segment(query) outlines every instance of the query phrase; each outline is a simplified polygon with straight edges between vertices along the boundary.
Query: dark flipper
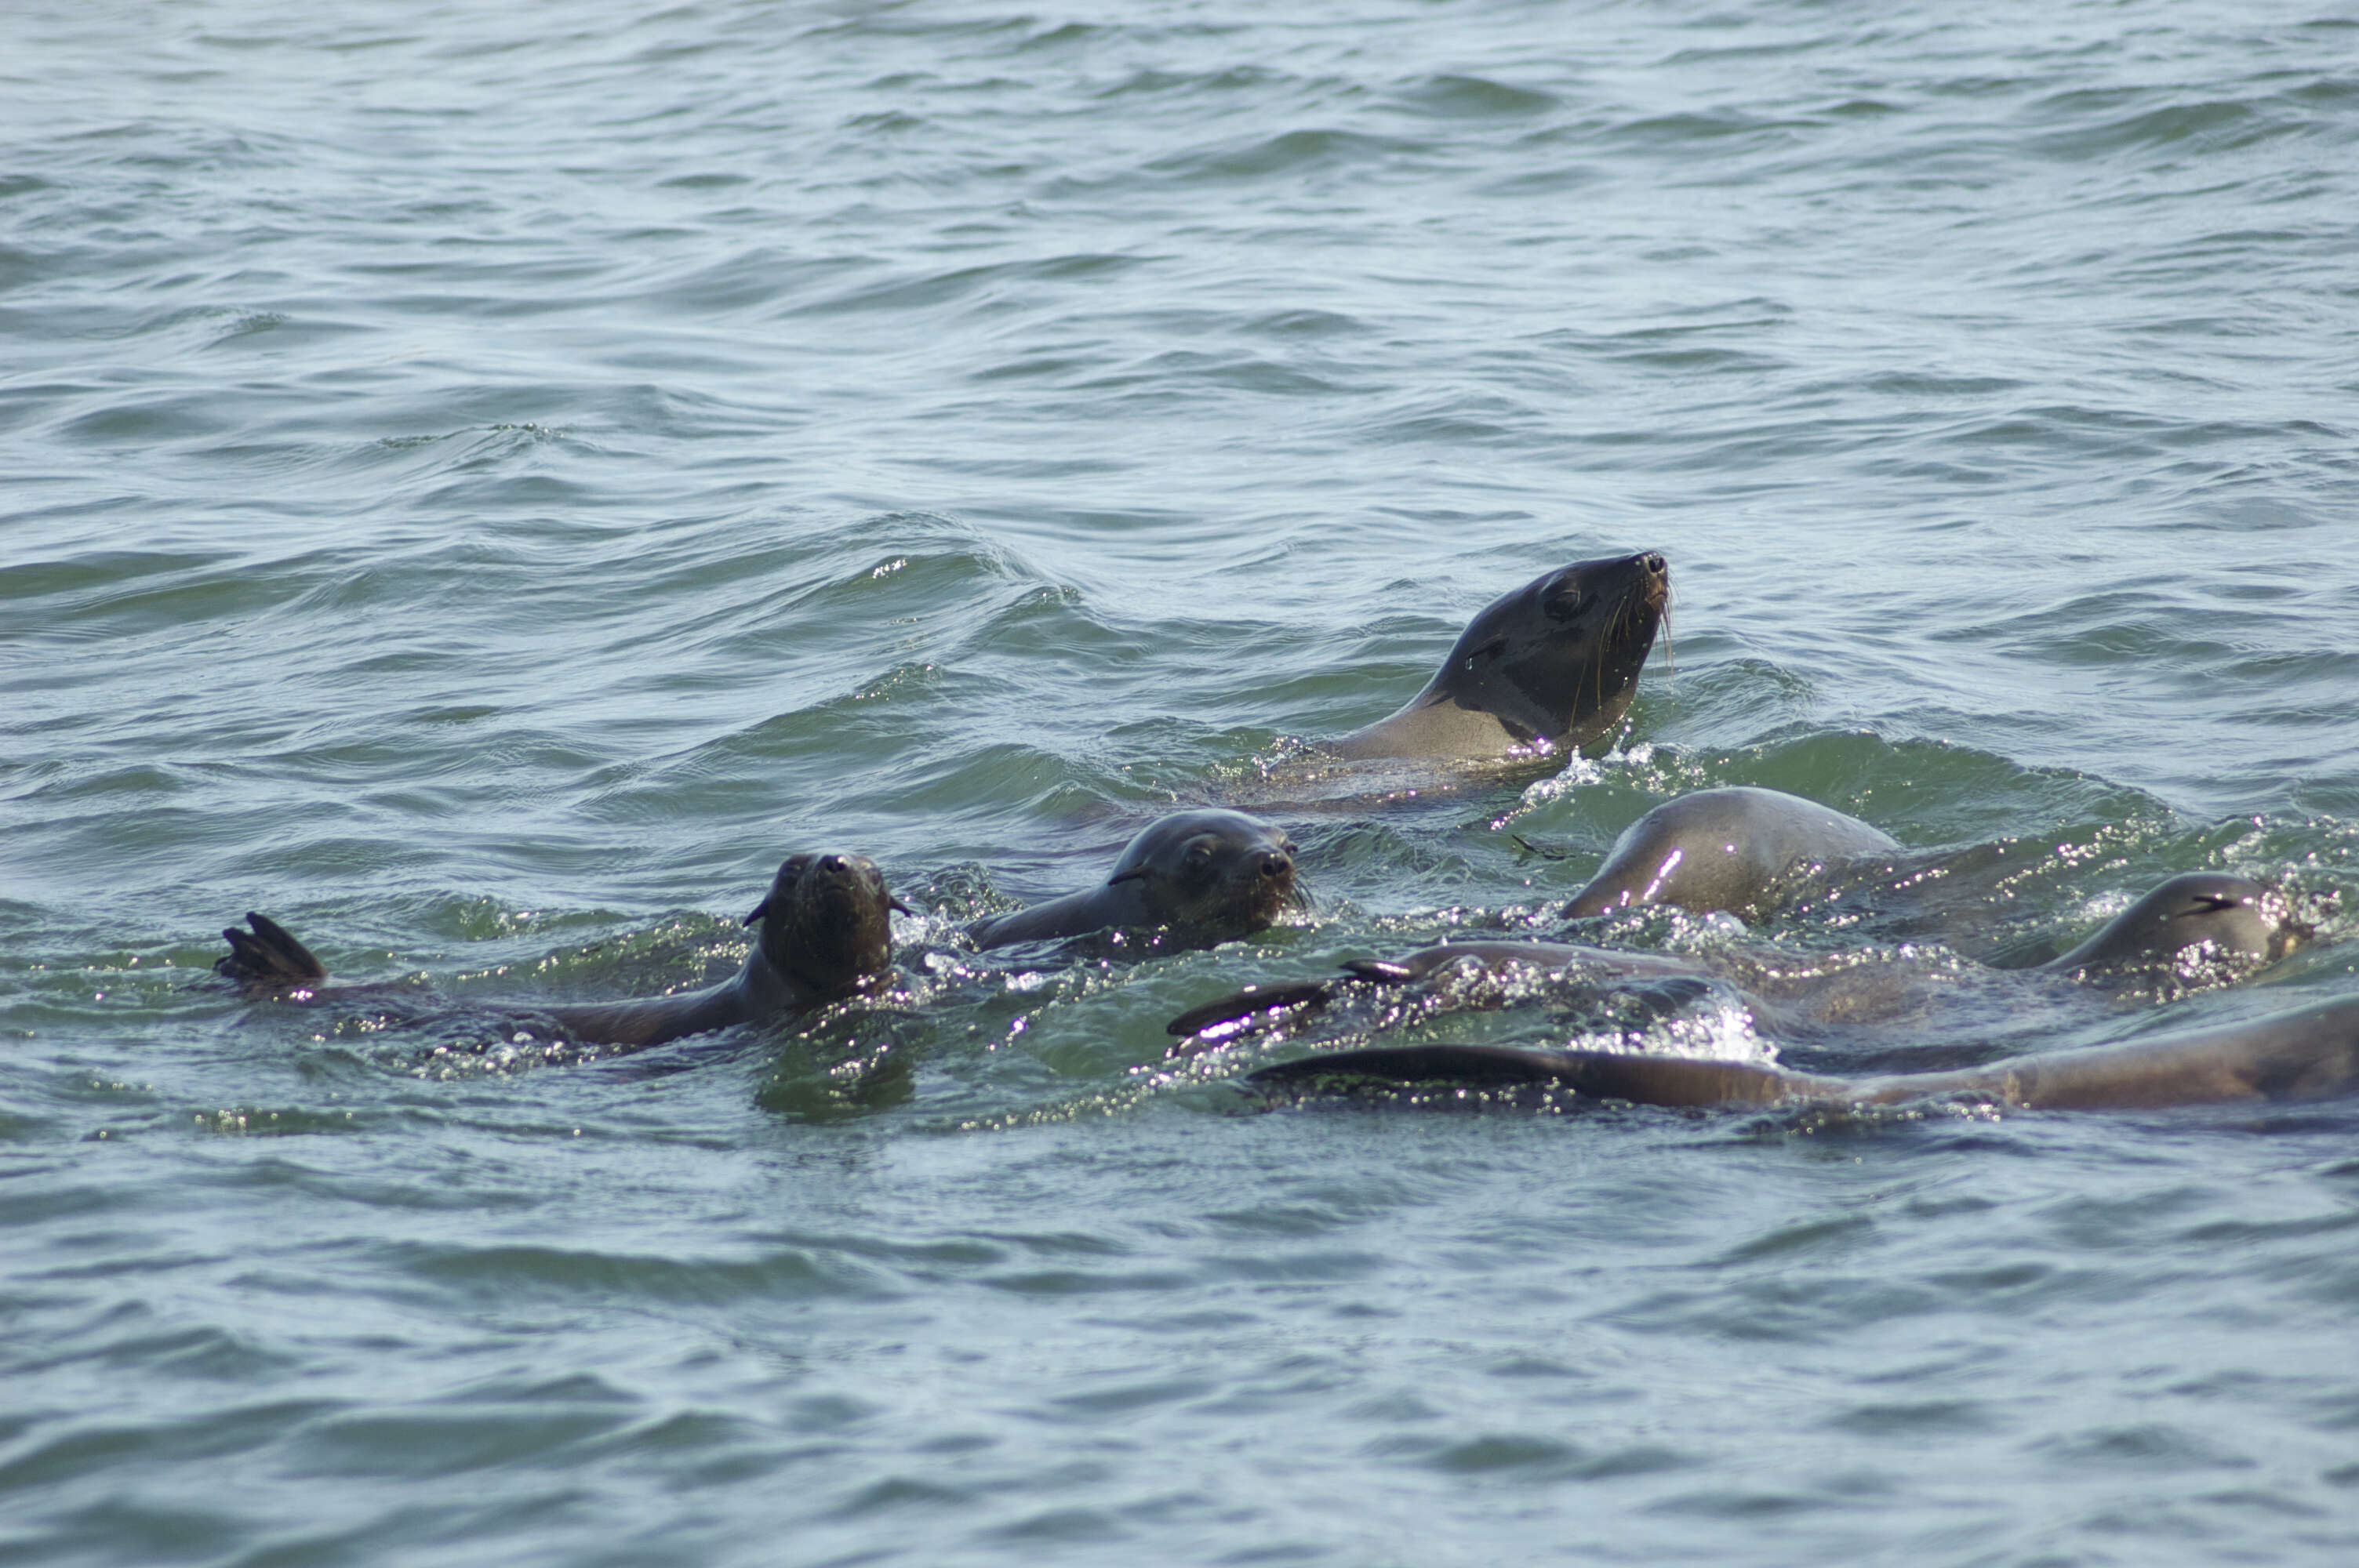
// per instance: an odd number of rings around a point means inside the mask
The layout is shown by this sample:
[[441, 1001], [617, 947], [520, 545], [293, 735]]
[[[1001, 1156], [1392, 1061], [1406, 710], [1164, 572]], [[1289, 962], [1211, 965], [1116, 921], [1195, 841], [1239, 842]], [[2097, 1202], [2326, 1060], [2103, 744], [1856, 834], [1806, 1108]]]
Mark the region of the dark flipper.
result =
[[[1315, 1011], [1332, 1000], [1338, 981], [1310, 981], [1286, 985], [1248, 985], [1236, 992], [1191, 1010], [1169, 1021], [1166, 1032], [1180, 1037], [1209, 1036], [1212, 1044], [1223, 1041], [1294, 1007]], [[1409, 966], [1384, 960], [1353, 960], [1343, 965], [1347, 977], [1382, 984], [1403, 984], [1419, 978], [1421, 971]]]
[[[1382, 987], [1408, 985], [1439, 972], [1453, 958], [1543, 964], [1576, 954], [1610, 960], [1614, 957], [1593, 950], [1561, 949], [1561, 955], [1547, 953], [1541, 945], [1466, 945], [1462, 947], [1440, 946], [1412, 955], [1408, 962], [1363, 958], [1343, 963], [1344, 975], [1335, 980], [1247, 986], [1238, 991], [1191, 1010], [1171, 1020], [1166, 1030], [1173, 1035], [1197, 1038], [1202, 1045], [1218, 1044], [1267, 1022], [1289, 1009], [1321, 1009], [1335, 998], [1338, 987], [1357, 980]], [[1644, 967], [1631, 969], [1636, 980], [1620, 989], [1661, 1011], [1670, 1012], [1691, 1003], [1711, 989], [1704, 979], [1685, 974], [1656, 979]]]
[[1474, 1087], [1557, 1083], [1565, 1074], [1560, 1054], [1503, 1046], [1427, 1045], [1401, 1047], [1374, 1047], [1318, 1054], [1262, 1068], [1246, 1076], [1256, 1085], [1299, 1088], [1345, 1087], [1353, 1082], [1405, 1085], [1440, 1084]]
[[1227, 1038], [1266, 1016], [1290, 1008], [1323, 1006], [1332, 992], [1333, 981], [1314, 981], [1286, 985], [1249, 985], [1237, 992], [1200, 1006], [1172, 1019], [1167, 1026], [1167, 1033], [1183, 1037], [1211, 1034], [1217, 1040]]
[[1359, 1084], [1451, 1085], [1475, 1088], [1547, 1084], [1586, 1097], [1674, 1107], [1793, 1103], [1847, 1098], [1851, 1084], [1746, 1064], [1584, 1051], [1558, 1052], [1482, 1045], [1429, 1045], [1354, 1050], [1307, 1057], [1255, 1071], [1247, 1078], [1257, 1085], [1306, 1091]]
[[232, 952], [215, 962], [214, 970], [252, 993], [302, 989], [325, 981], [328, 973], [313, 955], [280, 925], [265, 916], [249, 912], [245, 917], [252, 931], [226, 927], [223, 932]]

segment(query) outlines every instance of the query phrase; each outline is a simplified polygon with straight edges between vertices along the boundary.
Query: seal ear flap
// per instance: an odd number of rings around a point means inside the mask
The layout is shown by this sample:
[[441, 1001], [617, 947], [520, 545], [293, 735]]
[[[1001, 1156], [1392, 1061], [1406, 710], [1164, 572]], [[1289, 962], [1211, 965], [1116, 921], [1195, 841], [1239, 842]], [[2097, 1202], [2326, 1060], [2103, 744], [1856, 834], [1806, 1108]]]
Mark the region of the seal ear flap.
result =
[[771, 899], [766, 895], [763, 902], [741, 922], [743, 925], [751, 926], [770, 914]]
[[1149, 867], [1139, 865], [1115, 873], [1110, 876], [1105, 885], [1112, 886], [1146, 878], [1150, 874]]

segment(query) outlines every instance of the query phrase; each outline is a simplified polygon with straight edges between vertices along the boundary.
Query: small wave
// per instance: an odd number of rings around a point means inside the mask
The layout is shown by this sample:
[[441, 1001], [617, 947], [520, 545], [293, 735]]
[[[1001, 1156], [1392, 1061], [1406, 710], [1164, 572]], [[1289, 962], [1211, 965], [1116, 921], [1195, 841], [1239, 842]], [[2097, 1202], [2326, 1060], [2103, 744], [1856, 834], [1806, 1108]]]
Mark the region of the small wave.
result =
[[1299, 128], [1271, 135], [1256, 135], [1200, 150], [1155, 157], [1145, 165], [1146, 171], [1176, 183], [1238, 183], [1351, 168], [1381, 166], [1388, 169], [1411, 168], [1430, 155], [1429, 147], [1415, 140], [1333, 128]]
[[1559, 106], [1559, 100], [1552, 93], [1478, 76], [1444, 73], [1418, 81], [1399, 91], [1396, 101], [1412, 114], [1444, 120], [1516, 120], [1545, 114]]

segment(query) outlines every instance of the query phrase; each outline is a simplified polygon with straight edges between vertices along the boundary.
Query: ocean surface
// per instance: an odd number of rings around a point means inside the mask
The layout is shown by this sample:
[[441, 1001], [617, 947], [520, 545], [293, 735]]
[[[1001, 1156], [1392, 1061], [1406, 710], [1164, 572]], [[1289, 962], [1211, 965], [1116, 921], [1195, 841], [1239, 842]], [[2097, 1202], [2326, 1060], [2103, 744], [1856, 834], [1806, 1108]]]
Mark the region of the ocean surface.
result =
[[[1945, 877], [1908, 919], [1807, 897], [1766, 922], [1626, 916], [1599, 940], [1793, 966], [1909, 965], [1923, 1007], [1842, 1048], [1998, 1053], [2125, 1039], [2359, 991], [2359, 9], [2347, 0], [1927, 5], [1157, 0], [1059, 10], [972, 0], [633, 5], [24, 0], [0, 21], [0, 1561], [27, 1563], [2345, 1563], [2359, 1552], [2359, 1105], [2045, 1116], [1936, 1105], [1856, 1119], [1458, 1098], [1273, 1103], [1240, 1075], [1309, 1047], [1286, 1034], [1168, 1060], [1165, 1020], [1231, 989], [1478, 931], [1544, 934], [1625, 824], [1687, 789], [1762, 784], [1864, 816]], [[255, 909], [287, 923], [342, 977], [540, 1000], [656, 994], [729, 975], [778, 860], [814, 848], [872, 855], [908, 903], [895, 985], [875, 1000], [639, 1058], [238, 1000], [209, 974], [223, 925]], [[1388, 798], [1288, 799], [1284, 761], [1406, 700], [1483, 603], [1559, 563], [1647, 548], [1671, 561], [1673, 609], [1625, 729], [1600, 755]], [[962, 948], [962, 922], [1089, 884], [1156, 814], [1212, 799], [1255, 804], [1294, 833], [1311, 906], [1260, 937], [1208, 950]], [[2286, 885], [2319, 936], [2245, 985], [2111, 998], [2010, 989], [1984, 968], [2052, 957], [2168, 874], [2203, 868]], [[1795, 1059], [1744, 1011], [1622, 1031], [1542, 999], [1408, 1029]]]

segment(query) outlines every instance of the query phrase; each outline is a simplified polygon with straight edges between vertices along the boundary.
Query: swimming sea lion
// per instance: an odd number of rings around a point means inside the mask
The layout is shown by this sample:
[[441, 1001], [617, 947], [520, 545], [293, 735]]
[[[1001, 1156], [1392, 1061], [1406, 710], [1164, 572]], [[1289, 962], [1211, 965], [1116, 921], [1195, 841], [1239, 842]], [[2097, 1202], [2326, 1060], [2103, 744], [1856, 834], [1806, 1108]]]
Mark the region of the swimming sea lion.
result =
[[[643, 1046], [799, 1010], [859, 990], [890, 963], [889, 910], [908, 911], [888, 891], [875, 865], [864, 856], [821, 853], [793, 855], [782, 864], [766, 896], [744, 921], [761, 927], [755, 949], [731, 980], [699, 990], [649, 999], [590, 1004], [463, 1000], [453, 1005], [466, 1011], [555, 1022], [567, 1037], [581, 1043]], [[386, 997], [387, 987], [328, 987], [325, 968], [299, 942], [267, 917], [248, 914], [249, 931], [225, 929], [232, 951], [213, 967], [251, 996], [306, 1003]]]
[[[1571, 919], [1635, 904], [1667, 902], [1697, 912], [1756, 912], [1794, 872], [1810, 864], [1899, 849], [1897, 841], [1867, 824], [1801, 797], [1761, 788], [1736, 786], [1693, 792], [1651, 809], [1621, 835], [1604, 864], [1565, 910]], [[1430, 947], [1397, 961], [1366, 960], [1345, 966], [1350, 978], [1395, 982], [1419, 979], [1441, 964], [1473, 955], [1486, 961], [1521, 961], [1553, 969], [1577, 964], [1658, 974], [1707, 972], [1690, 961], [1615, 953], [1575, 944], [1476, 943]], [[1223, 1038], [1252, 1017], [1328, 1000], [1339, 981], [1311, 981], [1276, 987], [1253, 986], [1184, 1013], [1167, 1027], [1175, 1034], [1195, 1035], [1217, 1029]]]
[[1625, 830], [1598, 872], [1566, 907], [1567, 918], [1582, 918], [1639, 903], [1669, 903], [1699, 913], [1758, 914], [1796, 873], [1811, 865], [1897, 851], [1899, 844], [1881, 830], [1825, 806], [1781, 792], [1746, 785], [1695, 791], [1658, 806]]
[[1397, 1085], [1531, 1086], [1566, 1089], [1578, 1096], [1670, 1107], [1885, 1105], [1938, 1097], [1959, 1097], [2026, 1109], [2138, 1108], [2239, 1101], [2320, 1099], [2359, 1090], [2359, 998], [2345, 997], [2262, 1018], [2110, 1045], [2040, 1054], [1962, 1070], [1845, 1079], [1737, 1063], [1586, 1051], [1556, 1052], [1497, 1046], [1439, 1045], [1349, 1051], [1283, 1064], [1248, 1075], [1256, 1084], [1282, 1087], [1358, 1081]]
[[[2236, 979], [2281, 957], [2311, 935], [2282, 892], [2249, 879], [2215, 871], [2174, 876], [2147, 893], [2073, 949], [2028, 971], [2063, 976], [2101, 987], [2169, 972], [2216, 980]], [[1290, 1010], [1326, 1005], [1339, 987], [1355, 979], [1387, 986], [1427, 979], [1445, 965], [1471, 961], [1493, 969], [1517, 963], [1603, 987], [1670, 979], [1732, 979], [1720, 967], [1683, 956], [1615, 950], [1570, 943], [1477, 941], [1438, 945], [1392, 959], [1346, 962], [1343, 979], [1246, 988], [1173, 1018], [1167, 1031], [1214, 1045]], [[1776, 989], [1781, 1000], [1799, 1014], [1833, 1011], [1856, 971], [1839, 971]], [[1757, 979], [1739, 976], [1759, 994], [1771, 994]]]
[[1668, 566], [1660, 553], [1647, 553], [1576, 563], [1548, 573], [1488, 605], [1473, 619], [1429, 684], [1402, 708], [1382, 720], [1320, 745], [1322, 752], [1345, 759], [1387, 758], [1495, 759], [1545, 754], [1583, 745], [1607, 733], [1626, 711], [1667, 603]]
[[1223, 940], [1266, 928], [1294, 898], [1294, 848], [1283, 830], [1243, 812], [1208, 807], [1169, 815], [1146, 827], [1123, 849], [1104, 884], [978, 923], [968, 931], [978, 948], [1070, 937], [1109, 928], [1177, 927]]

